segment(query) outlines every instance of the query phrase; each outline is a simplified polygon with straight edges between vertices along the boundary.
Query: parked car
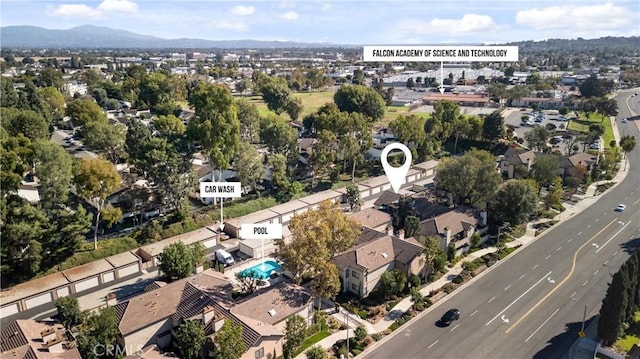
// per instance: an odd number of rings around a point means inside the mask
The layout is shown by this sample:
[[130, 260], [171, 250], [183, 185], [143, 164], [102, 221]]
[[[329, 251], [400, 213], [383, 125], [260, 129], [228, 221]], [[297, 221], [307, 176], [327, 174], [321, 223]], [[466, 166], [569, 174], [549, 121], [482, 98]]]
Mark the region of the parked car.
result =
[[620, 212], [624, 211], [626, 209], [626, 205], [621, 203], [616, 206], [615, 211]]
[[556, 136], [552, 138], [551, 137], [550, 143], [553, 144], [558, 144], [562, 142], [563, 141], [563, 137], [561, 136]]
[[226, 251], [222, 249], [218, 249], [215, 253], [217, 261], [226, 265], [231, 265], [235, 263], [235, 261], [232, 255]]
[[454, 321], [459, 319], [460, 317], [460, 311], [457, 309], [450, 309], [444, 314], [440, 320], [440, 324], [444, 326], [448, 326]]
[[600, 150], [600, 144], [598, 143], [592, 143], [588, 145], [588, 147], [589, 149]]
[[625, 119], [622, 119], [621, 123], [628, 123], [628, 119], [627, 118], [623, 118]]

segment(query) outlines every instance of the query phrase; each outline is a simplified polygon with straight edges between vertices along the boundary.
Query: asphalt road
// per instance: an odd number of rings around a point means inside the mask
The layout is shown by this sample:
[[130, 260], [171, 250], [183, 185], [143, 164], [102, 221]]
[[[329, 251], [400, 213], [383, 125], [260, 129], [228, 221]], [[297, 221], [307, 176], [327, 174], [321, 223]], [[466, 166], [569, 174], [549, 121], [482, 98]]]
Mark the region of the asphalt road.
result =
[[[598, 313], [611, 276], [628, 257], [630, 247], [640, 247], [639, 215], [640, 211], [640, 170], [639, 165], [640, 151], [637, 147], [628, 157], [635, 166], [628, 168], [629, 174], [621, 184], [601, 195], [597, 203], [579, 213], [572, 219], [560, 224], [524, 248], [517, 251], [506, 260], [490, 268], [474, 281], [456, 291], [419, 318], [411, 321], [373, 348], [362, 353], [368, 359], [444, 358], [564, 358], [576, 338], [587, 306], [586, 320], [592, 320]], [[460, 308], [461, 318], [445, 329], [435, 325], [441, 315], [451, 308]], [[638, 136], [638, 127], [630, 122], [625, 132]], [[630, 117], [629, 109], [621, 104], [619, 118]], [[614, 212], [614, 207], [621, 202], [628, 204], [625, 212]]]

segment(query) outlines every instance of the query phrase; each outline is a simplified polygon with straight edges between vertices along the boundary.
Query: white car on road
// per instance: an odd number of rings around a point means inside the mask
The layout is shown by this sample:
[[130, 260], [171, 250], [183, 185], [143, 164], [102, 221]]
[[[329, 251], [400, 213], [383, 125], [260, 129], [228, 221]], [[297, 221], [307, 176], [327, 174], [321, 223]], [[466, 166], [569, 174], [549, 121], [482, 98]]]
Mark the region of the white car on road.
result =
[[624, 211], [626, 209], [626, 205], [621, 203], [616, 206], [615, 211], [620, 212]]

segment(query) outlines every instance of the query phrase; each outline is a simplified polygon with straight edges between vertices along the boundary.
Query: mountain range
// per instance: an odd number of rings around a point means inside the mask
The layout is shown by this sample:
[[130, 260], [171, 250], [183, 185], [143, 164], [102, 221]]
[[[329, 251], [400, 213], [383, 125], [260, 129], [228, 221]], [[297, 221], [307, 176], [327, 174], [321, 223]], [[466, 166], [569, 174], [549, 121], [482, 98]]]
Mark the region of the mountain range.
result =
[[211, 40], [183, 38], [177, 39], [167, 39], [134, 33], [129, 31], [89, 25], [85, 25], [63, 30], [58, 30], [32, 26], [9, 26], [0, 28], [0, 42], [3, 48], [108, 48], [133, 49], [137, 48], [192, 49], [225, 48], [225, 49], [240, 48], [308, 48], [337, 47], [338, 45], [326, 43], [312, 43], [273, 41], [245, 40], [215, 41]]

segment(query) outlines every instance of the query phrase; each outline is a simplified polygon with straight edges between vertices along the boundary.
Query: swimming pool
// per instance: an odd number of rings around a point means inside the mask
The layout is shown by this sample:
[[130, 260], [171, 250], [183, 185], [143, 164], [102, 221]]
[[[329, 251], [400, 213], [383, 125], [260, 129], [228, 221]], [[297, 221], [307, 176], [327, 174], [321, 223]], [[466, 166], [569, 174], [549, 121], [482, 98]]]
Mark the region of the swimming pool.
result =
[[267, 260], [267, 261], [259, 263], [241, 272], [244, 273], [249, 273], [253, 272], [253, 278], [265, 280], [269, 278], [273, 271], [280, 270], [282, 266], [276, 262], [272, 260]]

